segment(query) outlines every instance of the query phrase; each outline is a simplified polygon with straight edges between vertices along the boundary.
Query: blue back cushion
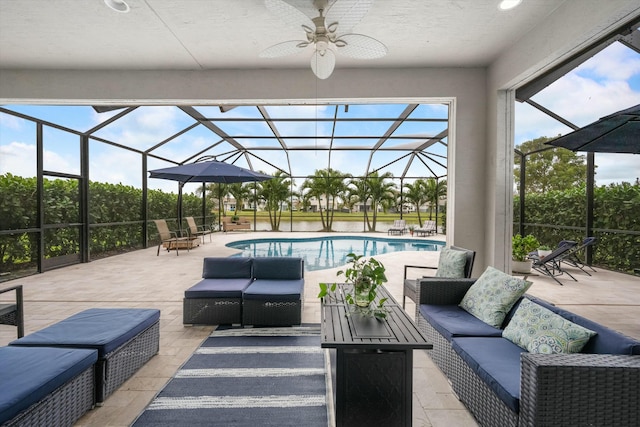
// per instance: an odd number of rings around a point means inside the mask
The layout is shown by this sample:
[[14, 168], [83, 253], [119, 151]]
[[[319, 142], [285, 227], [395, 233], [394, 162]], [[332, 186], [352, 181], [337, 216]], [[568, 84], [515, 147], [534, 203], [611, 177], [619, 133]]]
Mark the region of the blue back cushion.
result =
[[492, 337], [501, 337], [502, 331], [478, 319], [461, 308], [457, 305], [420, 305], [420, 312], [433, 328], [449, 341], [454, 337], [465, 336]]
[[86, 310], [41, 330], [14, 341], [9, 345], [32, 346], [47, 346], [97, 349], [100, 359], [158, 321], [160, 316], [160, 311], [156, 309], [113, 309], [94, 308]]
[[452, 348], [469, 366], [495, 393], [505, 404], [515, 412], [519, 412], [520, 386], [520, 354], [527, 351], [503, 338], [489, 337], [484, 338], [472, 337], [461, 337], [452, 339]]
[[303, 262], [302, 258], [292, 257], [257, 257], [253, 259], [253, 275], [255, 279], [282, 280], [288, 280], [301, 279], [304, 277], [303, 268]]
[[252, 258], [248, 257], [206, 257], [203, 261], [203, 272], [202, 277], [205, 278], [250, 278], [252, 273]]
[[31, 348], [10, 346], [0, 348], [0, 424], [3, 424], [46, 396], [96, 363], [98, 355], [96, 350], [43, 347]]

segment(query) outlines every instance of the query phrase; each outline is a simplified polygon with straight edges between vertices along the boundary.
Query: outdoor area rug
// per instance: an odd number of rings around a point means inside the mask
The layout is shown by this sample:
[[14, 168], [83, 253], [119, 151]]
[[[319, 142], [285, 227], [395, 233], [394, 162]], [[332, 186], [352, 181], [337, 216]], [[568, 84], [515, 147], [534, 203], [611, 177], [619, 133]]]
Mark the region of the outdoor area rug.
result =
[[132, 425], [137, 426], [194, 426], [198, 425], [217, 426], [328, 426], [326, 362], [324, 350], [320, 348], [320, 326], [301, 326], [277, 328], [220, 328], [212, 333], [155, 398]]

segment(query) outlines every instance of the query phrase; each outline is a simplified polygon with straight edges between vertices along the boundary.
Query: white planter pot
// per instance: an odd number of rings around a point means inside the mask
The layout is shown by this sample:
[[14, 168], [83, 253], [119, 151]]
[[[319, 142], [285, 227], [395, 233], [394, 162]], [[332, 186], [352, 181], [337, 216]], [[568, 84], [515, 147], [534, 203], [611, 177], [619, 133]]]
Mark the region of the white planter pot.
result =
[[522, 261], [518, 261], [512, 260], [512, 271], [516, 273], [522, 273], [527, 274], [531, 273], [532, 261], [530, 260]]
[[552, 250], [542, 250], [538, 249], [537, 252], [539, 258], [543, 258], [551, 254], [552, 252]]

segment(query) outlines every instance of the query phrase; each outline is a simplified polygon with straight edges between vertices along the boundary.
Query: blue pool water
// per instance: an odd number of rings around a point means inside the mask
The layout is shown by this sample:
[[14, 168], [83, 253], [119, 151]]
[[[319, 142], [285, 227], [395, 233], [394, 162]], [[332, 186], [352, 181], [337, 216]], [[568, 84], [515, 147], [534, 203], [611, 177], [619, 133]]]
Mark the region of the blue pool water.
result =
[[352, 253], [367, 256], [372, 256], [401, 251], [438, 251], [444, 246], [444, 242], [411, 239], [355, 236], [328, 236], [313, 238], [282, 238], [256, 239], [237, 241], [225, 245], [243, 251], [235, 256], [255, 257], [270, 256], [287, 256], [304, 258], [306, 270], [322, 270], [341, 266], [345, 264], [347, 254]]

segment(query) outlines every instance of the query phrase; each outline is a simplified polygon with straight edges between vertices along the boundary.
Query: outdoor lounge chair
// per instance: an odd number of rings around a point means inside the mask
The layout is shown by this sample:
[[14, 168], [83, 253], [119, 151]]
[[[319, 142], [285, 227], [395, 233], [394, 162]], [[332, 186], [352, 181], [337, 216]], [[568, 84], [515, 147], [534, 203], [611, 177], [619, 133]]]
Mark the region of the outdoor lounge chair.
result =
[[423, 226], [418, 228], [414, 229], [414, 233], [416, 236], [421, 235], [425, 236], [438, 233], [437, 232], [436, 225], [436, 221], [432, 220], [429, 220], [424, 222]]
[[0, 324], [17, 326], [17, 337], [20, 338], [24, 336], [24, 322], [23, 299], [23, 292], [22, 285], [18, 285], [0, 290], [0, 294], [15, 291], [16, 294], [15, 299], [15, 303], [0, 301]]
[[533, 258], [533, 263], [532, 268], [541, 273], [554, 279], [558, 284], [563, 285], [556, 277], [566, 273], [570, 277], [575, 281], [578, 281], [568, 272], [561, 268], [562, 257], [578, 244], [573, 241], [563, 241], [552, 253], [542, 258], [537, 257]]
[[407, 229], [405, 220], [394, 220], [394, 224], [388, 229], [388, 235], [391, 234], [398, 234], [403, 235], [406, 230]]
[[209, 235], [211, 243], [211, 238], [212, 228], [205, 226], [197, 226], [196, 222], [192, 216], [187, 216], [189, 217], [185, 217], [188, 225], [188, 229], [187, 231], [189, 236], [195, 236], [200, 237], [204, 245], [204, 236]]
[[586, 264], [579, 258], [578, 253], [584, 250], [586, 247], [594, 245], [596, 242], [596, 237], [588, 237], [583, 240], [581, 244], [574, 246], [571, 250], [567, 252], [561, 257], [560, 262], [563, 262], [578, 268], [588, 275], [591, 276], [589, 272], [585, 270], [585, 267], [589, 267], [593, 272], [597, 271], [590, 266]]
[[[402, 304], [403, 310], [405, 306], [406, 297], [409, 297], [412, 301], [417, 302], [417, 290], [421, 282], [433, 279], [432, 277], [424, 276], [422, 278], [414, 279], [407, 279], [407, 270], [410, 268], [414, 268], [438, 270], [438, 268], [444, 261], [442, 256], [443, 250], [438, 267], [430, 266], [404, 265], [403, 293]], [[461, 251], [465, 253], [465, 262], [463, 270], [463, 274], [464, 278], [470, 278], [472, 273], [476, 252], [471, 250], [454, 246], [448, 248], [457, 251]], [[442, 270], [439, 274], [443, 274]]]
[[170, 231], [165, 219], [160, 220], [154, 220], [156, 225], [160, 240], [157, 250], [157, 255], [159, 257], [160, 247], [164, 245], [168, 253], [171, 249], [175, 249], [178, 257], [180, 246], [185, 246], [189, 250], [193, 239], [190, 237], [183, 237], [179, 236], [177, 232]]

